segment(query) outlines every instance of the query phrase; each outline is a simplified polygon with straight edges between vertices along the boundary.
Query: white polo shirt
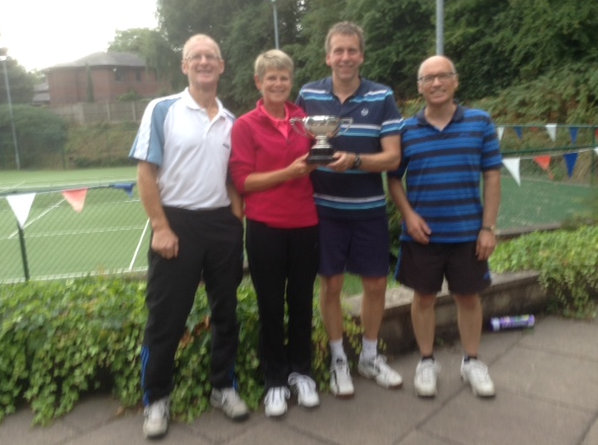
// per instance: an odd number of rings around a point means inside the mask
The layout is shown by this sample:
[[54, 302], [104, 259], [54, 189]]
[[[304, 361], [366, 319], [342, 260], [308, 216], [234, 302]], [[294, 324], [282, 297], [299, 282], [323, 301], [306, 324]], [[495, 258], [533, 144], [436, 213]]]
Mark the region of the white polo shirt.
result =
[[228, 163], [231, 151], [230, 135], [234, 117], [217, 98], [218, 114], [210, 121], [206, 111], [197, 104], [186, 88], [183, 92], [171, 96], [155, 99], [149, 103], [145, 111], [136, 137], [129, 155], [130, 158], [149, 162], [158, 165], [158, 181], [162, 205], [197, 210], [224, 207], [230, 204], [226, 189]]

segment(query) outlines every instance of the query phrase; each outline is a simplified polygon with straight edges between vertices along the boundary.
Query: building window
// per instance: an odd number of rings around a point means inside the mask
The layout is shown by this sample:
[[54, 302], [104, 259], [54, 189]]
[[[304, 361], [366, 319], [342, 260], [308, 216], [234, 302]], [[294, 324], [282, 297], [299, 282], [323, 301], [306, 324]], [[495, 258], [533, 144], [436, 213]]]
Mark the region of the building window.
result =
[[142, 74], [140, 70], [137, 70], [136, 73], [136, 79], [139, 83], [142, 79]]
[[113, 67], [114, 77], [115, 81], [123, 81], [124, 79], [124, 72], [121, 70], [115, 67], [114, 69]]

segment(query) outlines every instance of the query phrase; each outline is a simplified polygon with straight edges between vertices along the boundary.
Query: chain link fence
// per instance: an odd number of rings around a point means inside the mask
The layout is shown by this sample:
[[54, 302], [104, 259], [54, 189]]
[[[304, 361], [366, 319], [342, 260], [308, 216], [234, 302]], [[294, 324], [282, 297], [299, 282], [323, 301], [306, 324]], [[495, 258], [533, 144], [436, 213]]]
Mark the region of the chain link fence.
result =
[[[11, 185], [3, 184], [2, 177], [9, 174], [0, 174], [0, 283], [69, 278], [100, 274], [141, 273], [147, 271], [147, 251], [150, 234], [147, 218], [138, 196], [134, 182], [115, 182], [85, 187], [78, 185], [49, 186], [36, 175], [34, 185], [31, 177], [23, 178], [23, 186], [16, 187], [23, 173], [15, 172]], [[502, 177], [502, 198], [498, 224], [499, 231], [512, 231], [549, 224], [558, 224], [587, 212], [598, 213], [598, 171], [597, 126], [569, 125], [499, 125], [498, 128], [505, 165]], [[88, 174], [86, 170], [65, 170], [63, 174], [65, 178], [75, 171], [81, 177]], [[505, 167], [511, 160], [517, 160], [517, 170]], [[394, 218], [399, 215], [393, 205], [388, 210]], [[102, 169], [98, 176], [106, 177], [106, 170]], [[391, 226], [399, 224], [391, 217]]]
[[0, 202], [0, 283], [71, 278], [100, 274], [137, 273], [147, 270], [147, 249], [150, 232], [145, 213], [134, 188], [134, 183], [114, 183], [97, 187], [48, 190], [38, 189], [16, 194], [3, 194]]

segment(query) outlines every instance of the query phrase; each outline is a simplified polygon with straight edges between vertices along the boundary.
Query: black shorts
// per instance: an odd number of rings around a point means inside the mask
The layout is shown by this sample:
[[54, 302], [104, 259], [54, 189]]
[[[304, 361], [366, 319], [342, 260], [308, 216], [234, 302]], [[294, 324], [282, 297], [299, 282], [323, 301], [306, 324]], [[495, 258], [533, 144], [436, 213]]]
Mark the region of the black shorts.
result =
[[395, 277], [400, 283], [422, 294], [438, 293], [441, 289], [444, 277], [446, 278], [450, 292], [462, 295], [469, 295], [479, 293], [490, 285], [491, 279], [488, 262], [478, 260], [475, 255], [476, 242], [448, 244], [442, 243], [437, 243], [425, 245], [414, 242], [401, 242], [398, 262]]

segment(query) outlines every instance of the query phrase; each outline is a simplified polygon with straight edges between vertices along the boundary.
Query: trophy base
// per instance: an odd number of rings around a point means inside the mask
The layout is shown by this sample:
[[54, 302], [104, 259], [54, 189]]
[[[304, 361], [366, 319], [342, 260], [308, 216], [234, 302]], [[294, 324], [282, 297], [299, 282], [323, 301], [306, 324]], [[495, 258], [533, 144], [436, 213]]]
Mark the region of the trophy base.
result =
[[334, 154], [334, 149], [315, 149], [317, 150], [312, 149], [305, 161], [309, 164], [327, 164], [331, 163], [335, 161]]

